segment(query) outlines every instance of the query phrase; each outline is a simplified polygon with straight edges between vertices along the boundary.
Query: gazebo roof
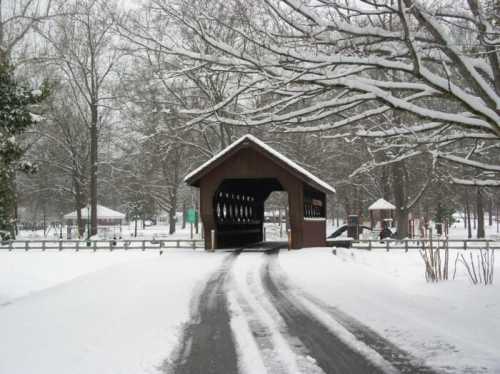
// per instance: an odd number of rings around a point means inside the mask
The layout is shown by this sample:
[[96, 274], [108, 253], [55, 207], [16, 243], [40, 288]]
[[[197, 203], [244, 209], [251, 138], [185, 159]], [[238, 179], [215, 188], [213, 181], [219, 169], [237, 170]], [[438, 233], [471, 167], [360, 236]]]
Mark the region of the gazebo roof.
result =
[[[109, 208], [105, 207], [101, 205], [97, 205], [97, 219], [125, 219], [125, 214], [115, 211]], [[64, 215], [64, 219], [77, 219], [77, 212], [76, 210], [72, 212]], [[88, 205], [81, 209], [82, 218], [86, 218], [88, 214], [86, 209], [90, 209]]]
[[279, 164], [291, 171], [301, 179], [327, 193], [336, 193], [335, 188], [314, 175], [293, 161], [257, 138], [253, 135], [247, 134], [234, 142], [211, 158], [196, 169], [188, 174], [183, 180], [190, 185], [196, 185], [201, 178], [214, 168], [241, 148], [247, 146], [253, 147], [257, 149]]
[[394, 205], [382, 198], [380, 198], [371, 205], [370, 206], [368, 209], [369, 210], [395, 210], [396, 208]]

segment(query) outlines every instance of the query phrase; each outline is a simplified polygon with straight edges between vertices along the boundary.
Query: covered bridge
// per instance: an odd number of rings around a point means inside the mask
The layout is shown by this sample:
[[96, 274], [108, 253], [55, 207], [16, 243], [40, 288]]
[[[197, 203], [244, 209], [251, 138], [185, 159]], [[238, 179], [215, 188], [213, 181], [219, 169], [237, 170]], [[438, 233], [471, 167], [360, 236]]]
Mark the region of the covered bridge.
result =
[[[335, 193], [335, 189], [252, 135], [245, 135], [223, 150], [185, 177], [185, 183], [200, 188], [200, 212], [204, 226], [205, 248], [217, 248], [238, 247], [263, 241], [264, 203], [272, 191], [287, 191], [288, 198], [292, 248], [297, 248], [326, 245], [326, 194]], [[211, 233], [213, 229], [215, 234], [215, 242], [212, 244]]]

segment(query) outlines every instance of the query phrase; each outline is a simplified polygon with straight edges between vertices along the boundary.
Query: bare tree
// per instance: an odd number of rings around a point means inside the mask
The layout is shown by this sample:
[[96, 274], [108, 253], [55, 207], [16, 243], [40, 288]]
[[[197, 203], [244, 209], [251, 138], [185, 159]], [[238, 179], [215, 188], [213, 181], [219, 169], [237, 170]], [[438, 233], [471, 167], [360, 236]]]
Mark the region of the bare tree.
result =
[[64, 75], [71, 89], [72, 99], [78, 106], [78, 112], [90, 135], [89, 199], [91, 208], [91, 235], [97, 234], [98, 169], [98, 157], [99, 135], [101, 127], [105, 125], [105, 115], [111, 99], [108, 82], [114, 71], [114, 67], [120, 57], [120, 51], [114, 47], [113, 35], [112, 30], [115, 18], [110, 16], [112, 5], [105, 1], [88, 0], [64, 2], [61, 7], [66, 15], [53, 20], [48, 27], [38, 29], [39, 33], [48, 41], [52, 49], [52, 54], [45, 59], [50, 63], [56, 64]]
[[28, 0], [10, 1], [0, 0], [0, 63], [3, 64], [12, 59], [12, 55], [15, 51], [25, 40], [28, 35], [42, 22], [53, 17], [57, 14], [54, 10], [52, 1]]
[[[156, 10], [191, 31], [200, 47], [198, 51], [186, 48], [180, 43], [159, 40], [152, 34], [144, 34], [142, 44], [179, 58], [179, 66], [194, 73], [198, 71], [229, 72], [238, 85], [233, 85], [223, 100], [204, 111], [184, 111], [197, 117], [189, 123], [221, 123], [235, 127], [275, 126], [282, 131], [301, 132], [337, 132], [343, 130], [347, 135], [371, 138], [403, 138], [408, 142], [396, 161], [428, 153], [441, 162], [465, 165], [497, 174], [500, 170], [484, 152], [487, 147], [497, 146], [500, 135], [498, 47], [499, 43], [498, 8], [495, 2], [472, 0], [463, 3], [421, 2], [415, 0], [347, 2], [279, 0], [263, 0], [253, 4], [253, 11], [260, 17], [250, 17], [243, 12], [244, 20], [234, 24], [203, 7], [194, 15], [167, 1], [155, 0]], [[380, 127], [381, 116], [394, 110], [406, 112], [407, 120]], [[481, 180], [452, 177], [453, 183], [499, 186], [498, 180], [479, 176]], [[233, 102], [255, 103], [254, 97], [267, 97], [265, 105], [235, 111]], [[214, 24], [235, 36], [229, 41], [211, 32]], [[479, 145], [468, 150], [462, 145], [471, 140]], [[474, 43], [460, 43], [461, 38]], [[236, 0], [227, 4], [241, 4]]]

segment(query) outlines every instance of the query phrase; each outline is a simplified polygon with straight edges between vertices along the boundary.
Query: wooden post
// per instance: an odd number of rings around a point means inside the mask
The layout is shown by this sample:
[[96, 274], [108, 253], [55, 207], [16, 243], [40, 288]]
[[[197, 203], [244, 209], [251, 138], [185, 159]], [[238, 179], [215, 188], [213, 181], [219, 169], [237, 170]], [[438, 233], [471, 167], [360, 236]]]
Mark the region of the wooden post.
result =
[[288, 240], [288, 250], [291, 250], [292, 248], [292, 236], [291, 229], [289, 229], [287, 230]]
[[178, 239], [176, 242], [176, 248], [179, 248], [180, 246], [180, 242]]
[[46, 248], [46, 243], [43, 239], [42, 244], [42, 251], [45, 251], [46, 250], [45, 246]]
[[370, 238], [368, 241], [368, 250], [371, 251], [372, 249], [372, 242]]
[[408, 240], [404, 240], [405, 246], [405, 252], [408, 252]]
[[145, 251], [146, 247], [146, 241], [144, 240], [142, 240], [142, 251]]
[[79, 247], [80, 243], [79, 241], [76, 241], [76, 251], [79, 251]]
[[13, 249], [13, 242], [11, 239], [9, 242], [9, 251], [12, 251]]
[[467, 250], [467, 240], [464, 240], [463, 243], [463, 249], [466, 250]]
[[265, 243], [266, 239], [266, 229], [267, 228], [263, 227], [263, 240]]
[[93, 251], [96, 252], [97, 248], [97, 243], [94, 239], [93, 244]]
[[109, 241], [109, 248], [111, 252], [113, 249], [113, 242], [111, 241]]
[[386, 250], [388, 253], [390, 249], [389, 246], [390, 242], [389, 244], [389, 239], [388, 241], [386, 237]]
[[284, 237], [283, 236], [283, 230], [282, 217], [281, 208], [279, 208], [278, 211], [278, 216], [280, 228], [280, 238]]
[[59, 240], [59, 251], [62, 251], [63, 249], [62, 244], [62, 240]]
[[25, 241], [25, 251], [28, 251], [29, 249], [29, 241]]
[[215, 231], [213, 228], [211, 231], [211, 251], [214, 251], [216, 246], [215, 239]]

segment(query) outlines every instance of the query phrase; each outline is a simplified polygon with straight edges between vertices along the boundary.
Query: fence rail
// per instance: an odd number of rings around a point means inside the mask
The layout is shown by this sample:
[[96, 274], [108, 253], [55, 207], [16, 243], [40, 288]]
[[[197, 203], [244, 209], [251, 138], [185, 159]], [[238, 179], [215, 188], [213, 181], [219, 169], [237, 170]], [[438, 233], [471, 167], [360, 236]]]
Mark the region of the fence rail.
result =
[[122, 239], [110, 240], [47, 240], [22, 240], [2, 241], [0, 244], [0, 250], [5, 250], [9, 251], [18, 250], [22, 250], [26, 251], [33, 250], [40, 250], [42, 251], [55, 249], [60, 251], [67, 250], [73, 250], [77, 251], [84, 250], [91, 250], [95, 251], [100, 250], [142, 250], [176, 248], [192, 248], [190, 249], [204, 248], [204, 240], [176, 239], [152, 239], [148, 240], [144, 239], [138, 239], [124, 240]]
[[338, 240], [327, 240], [328, 244], [335, 246], [336, 241], [344, 244], [344, 245], [350, 242], [350, 247], [356, 249], [370, 250], [375, 249], [385, 249], [386, 251], [395, 250], [404, 250], [407, 252], [410, 250], [420, 249], [424, 246], [426, 247], [456, 249], [464, 250], [481, 249], [500, 249], [500, 241], [489, 239], [440, 239], [435, 238], [431, 239], [405, 239], [401, 240], [391, 239], [378, 240], [368, 239], [352, 240], [354, 239]]

